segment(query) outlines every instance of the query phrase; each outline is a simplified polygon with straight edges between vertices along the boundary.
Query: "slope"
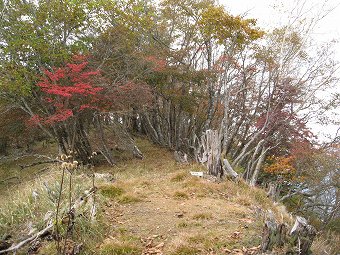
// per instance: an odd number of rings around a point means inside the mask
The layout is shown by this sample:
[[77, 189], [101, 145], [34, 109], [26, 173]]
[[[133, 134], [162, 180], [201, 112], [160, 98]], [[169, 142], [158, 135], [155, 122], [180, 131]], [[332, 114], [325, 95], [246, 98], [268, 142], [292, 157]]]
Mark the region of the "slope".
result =
[[228, 252], [255, 254], [260, 243], [263, 224], [263, 215], [267, 209], [273, 210], [281, 220], [289, 221], [288, 216], [279, 206], [274, 206], [263, 190], [256, 188], [251, 188], [241, 181], [237, 183], [230, 181], [219, 182], [213, 178], [201, 178], [190, 175], [190, 171], [205, 171], [204, 167], [197, 164], [179, 164], [174, 161], [172, 154], [167, 149], [156, 147], [146, 141], [138, 141], [145, 156], [144, 161], [132, 160], [128, 163], [120, 165], [112, 170], [117, 180], [112, 184], [106, 184], [99, 187], [105, 198], [105, 215], [110, 224], [110, 229], [104, 242], [99, 246], [101, 254], [178, 254], [224, 254]]
[[[190, 175], [190, 171], [205, 171], [204, 166], [195, 163], [189, 164], [176, 163], [171, 152], [165, 148], [160, 148], [143, 139], [138, 139], [138, 144], [144, 155], [144, 160], [132, 159], [120, 151], [115, 157], [123, 159], [114, 167], [101, 166], [94, 169], [98, 173], [111, 173], [114, 177], [114, 181], [95, 180], [99, 190], [95, 198], [98, 208], [96, 224], [91, 223], [88, 217], [84, 214], [76, 220], [73, 242], [82, 244], [81, 254], [114, 254], [118, 255], [129, 254], [168, 254], [172, 255], [189, 254], [257, 254], [261, 239], [264, 215], [268, 209], [272, 210], [279, 221], [291, 222], [291, 218], [282, 206], [273, 204], [262, 189], [249, 187], [242, 181], [219, 181], [211, 177], [200, 178]], [[43, 219], [47, 213], [54, 210], [50, 193], [57, 192], [61, 173], [59, 167], [55, 166], [41, 174], [39, 178], [8, 187], [7, 192], [0, 195], [2, 202], [0, 213], [0, 235], [9, 234], [15, 237], [27, 235], [28, 225], [39, 230], [44, 223]], [[92, 170], [80, 167], [74, 175], [74, 199], [90, 187]], [[55, 243], [50, 240], [42, 240], [31, 254], [55, 254]], [[32, 198], [33, 191], [39, 194], [39, 198]], [[22, 249], [22, 254], [26, 254], [27, 249]], [[51, 190], [47, 195], [46, 186]], [[17, 195], [12, 195], [15, 188]]]

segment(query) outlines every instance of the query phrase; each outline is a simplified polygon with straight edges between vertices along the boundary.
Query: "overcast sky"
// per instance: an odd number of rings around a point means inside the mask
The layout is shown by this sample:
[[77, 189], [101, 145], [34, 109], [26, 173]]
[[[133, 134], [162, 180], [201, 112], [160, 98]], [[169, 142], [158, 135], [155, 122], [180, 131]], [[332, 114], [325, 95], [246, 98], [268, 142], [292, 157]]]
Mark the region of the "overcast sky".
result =
[[[340, 0], [268, 0], [219, 0], [220, 3], [224, 5], [229, 12], [234, 15], [242, 15], [246, 14], [246, 18], [256, 18], [258, 21], [258, 25], [265, 30], [282, 25], [287, 24], [290, 12], [296, 5], [297, 2], [299, 7], [303, 6], [303, 13], [306, 18], [312, 18], [319, 14], [323, 15], [328, 14], [318, 22], [311, 36], [320, 44], [330, 41], [334, 39], [339, 41], [335, 46], [334, 50], [335, 52], [334, 59], [340, 62], [340, 4]], [[315, 123], [308, 123], [313, 132], [317, 134], [320, 140], [326, 141], [328, 135], [334, 137], [338, 128], [336, 125], [323, 126]], [[333, 113], [333, 118], [340, 118], [340, 105], [338, 111]], [[340, 83], [335, 90], [340, 93]], [[340, 76], [340, 69], [337, 75]]]
[[[287, 23], [287, 17], [288, 11], [293, 9], [297, 1], [300, 6], [304, 5], [305, 15], [311, 17], [315, 16], [318, 12], [323, 13], [328, 13], [319, 23], [314, 34], [317, 37], [321, 40], [325, 41], [336, 38], [336, 39], [340, 39], [340, 0], [286, 0], [282, 1], [276, 0], [219, 0], [226, 8], [230, 12], [235, 15], [248, 13], [247, 17], [258, 19], [259, 26], [268, 27]], [[287, 10], [283, 13], [279, 10]]]
[[[255, 18], [258, 20], [258, 24], [261, 28], [268, 29], [282, 25], [287, 24], [288, 21], [289, 11], [295, 7], [297, 2], [300, 7], [303, 6], [304, 11], [303, 13], [305, 17], [310, 18], [314, 17], [319, 14], [326, 14], [327, 15], [318, 22], [312, 34], [313, 38], [320, 43], [328, 42], [334, 39], [340, 41], [340, 0], [282, 0], [284, 1], [276, 0], [219, 0], [219, 2], [225, 6], [228, 11], [234, 15], [242, 15], [246, 14], [246, 17], [251, 18]], [[340, 62], [340, 44], [339, 42], [336, 48], [335, 46], [335, 58]]]

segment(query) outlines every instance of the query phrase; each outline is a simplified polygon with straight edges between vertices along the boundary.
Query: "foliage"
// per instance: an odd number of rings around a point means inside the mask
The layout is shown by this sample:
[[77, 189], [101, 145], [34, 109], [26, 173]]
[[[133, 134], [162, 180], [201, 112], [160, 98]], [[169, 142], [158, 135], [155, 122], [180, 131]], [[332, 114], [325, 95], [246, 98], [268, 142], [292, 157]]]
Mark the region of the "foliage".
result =
[[[267, 159], [268, 163], [267, 163], [268, 165], [264, 167], [264, 171], [267, 173], [273, 174], [288, 175], [293, 175], [296, 171], [292, 163], [293, 163], [294, 157], [292, 156], [288, 156], [290, 157], [270, 157]], [[269, 163], [270, 161], [273, 163]]]
[[[44, 71], [45, 76], [41, 78], [37, 85], [45, 95], [41, 98], [45, 105], [47, 116], [42, 116], [36, 115], [32, 116], [30, 122], [33, 124], [38, 122], [47, 125], [53, 125], [60, 122], [64, 122], [73, 117], [75, 118], [88, 110], [95, 111], [99, 111], [99, 103], [103, 103], [104, 97], [99, 94], [104, 88], [100, 85], [100, 72], [98, 71], [86, 70], [89, 62], [80, 62], [76, 61], [75, 63], [69, 63], [64, 67], [56, 68], [51, 72], [47, 70]], [[95, 87], [94, 83], [98, 84]]]
[[256, 23], [256, 19], [243, 19], [238, 16], [234, 17], [226, 12], [222, 6], [212, 6], [210, 5], [202, 12], [201, 17], [199, 24], [201, 27], [204, 36], [211, 37], [219, 41], [219, 43], [224, 44], [229, 41], [236, 42], [236, 45], [241, 45], [248, 42], [261, 38], [264, 34], [264, 32], [255, 27]]
[[36, 80], [36, 75], [40, 67], [50, 68], [52, 66], [57, 66], [68, 60], [71, 54], [77, 52], [86, 50], [89, 46], [90, 32], [94, 24], [93, 18], [96, 8], [95, 1], [40, 1], [36, 3], [32, 1], [1, 1], [3, 11], [2, 12], [0, 35], [2, 39], [1, 66], [1, 73], [2, 81], [0, 85], [9, 92], [21, 93], [28, 94]]

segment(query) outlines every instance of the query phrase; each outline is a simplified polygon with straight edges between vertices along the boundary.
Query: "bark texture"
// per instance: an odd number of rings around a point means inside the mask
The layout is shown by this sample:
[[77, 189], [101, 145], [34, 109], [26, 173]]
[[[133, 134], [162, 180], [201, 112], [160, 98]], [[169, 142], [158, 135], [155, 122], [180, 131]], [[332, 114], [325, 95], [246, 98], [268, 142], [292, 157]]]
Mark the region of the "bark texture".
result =
[[307, 220], [302, 217], [297, 216], [294, 224], [290, 232], [288, 233], [288, 228], [287, 224], [283, 223], [278, 223], [275, 219], [273, 213], [269, 211], [266, 217], [262, 238], [261, 249], [262, 252], [272, 251], [274, 249], [280, 249], [285, 246], [286, 250], [284, 253], [294, 255], [306, 255], [311, 254], [310, 248], [315, 237], [316, 233], [315, 228], [307, 223]]

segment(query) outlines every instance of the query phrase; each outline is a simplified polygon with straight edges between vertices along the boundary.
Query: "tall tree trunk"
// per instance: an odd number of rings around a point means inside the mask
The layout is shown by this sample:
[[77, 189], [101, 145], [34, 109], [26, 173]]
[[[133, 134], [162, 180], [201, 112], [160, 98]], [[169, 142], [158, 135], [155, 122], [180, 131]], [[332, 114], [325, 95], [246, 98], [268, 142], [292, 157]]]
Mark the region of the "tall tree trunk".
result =
[[100, 141], [100, 142], [102, 146], [101, 152], [107, 161], [110, 165], [114, 165], [115, 163], [113, 159], [112, 154], [110, 150], [107, 145], [105, 137], [103, 128], [100, 117], [98, 114], [95, 118], [96, 118], [96, 121], [98, 133]]
[[254, 171], [252, 175], [250, 180], [250, 184], [251, 186], [255, 186], [257, 181], [260, 170], [262, 166], [262, 164], [265, 158], [267, 152], [269, 148], [265, 149], [267, 148], [263, 147], [261, 153], [259, 157]]
[[207, 168], [209, 174], [220, 177], [223, 175], [223, 168], [221, 162], [221, 153], [220, 138], [217, 131], [215, 130], [207, 130], [203, 136], [202, 134], [200, 146], [201, 146], [201, 153], [200, 160], [201, 158], [201, 163], [206, 163]]

